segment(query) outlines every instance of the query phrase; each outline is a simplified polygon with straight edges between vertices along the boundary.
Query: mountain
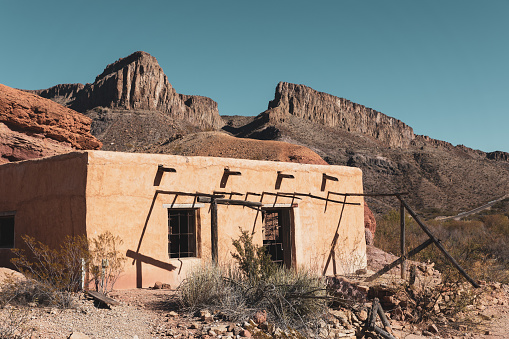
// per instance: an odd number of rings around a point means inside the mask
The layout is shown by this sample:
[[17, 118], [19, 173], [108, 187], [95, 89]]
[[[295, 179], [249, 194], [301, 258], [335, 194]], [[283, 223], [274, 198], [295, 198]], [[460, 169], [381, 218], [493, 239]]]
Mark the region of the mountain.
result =
[[[354, 166], [362, 169], [365, 191], [370, 193], [409, 192], [407, 200], [415, 207], [429, 216], [442, 213], [447, 214], [475, 207], [509, 193], [509, 154], [502, 152], [487, 153], [460, 145], [456, 147], [449, 143], [413, 133], [413, 129], [402, 122], [372, 109], [332, 95], [320, 92], [306, 86], [282, 82], [277, 85], [274, 100], [270, 101], [267, 110], [255, 117], [224, 116], [226, 124], [222, 129], [234, 136], [260, 139], [285, 141], [310, 148], [331, 164]], [[369, 198], [370, 207], [377, 213], [383, 213], [398, 206], [395, 198]]]
[[102, 143], [90, 134], [91, 119], [80, 113], [64, 107], [50, 100], [0, 84], [0, 163], [24, 160], [65, 153], [78, 149], [99, 149]]
[[[31, 92], [52, 100], [93, 118], [92, 132], [104, 141], [104, 150], [132, 151], [148, 143], [156, 143], [174, 138], [177, 134], [222, 128], [224, 123], [218, 112], [217, 103], [209, 98], [201, 96], [178, 94], [169, 82], [156, 58], [145, 52], [138, 51], [107, 66], [92, 84], [60, 84], [47, 89], [37, 90]], [[139, 143], [136, 138], [143, 138]]]
[[[274, 98], [268, 104], [268, 109], [255, 117], [219, 116], [216, 102], [206, 97], [177, 94], [154, 57], [144, 52], [136, 52], [107, 66], [92, 84], [62, 84], [45, 90], [31, 91], [84, 113], [92, 119], [91, 133], [104, 143], [103, 149], [116, 151], [237, 156], [275, 160], [292, 156], [273, 153], [274, 144], [289, 150], [287, 144], [257, 143], [253, 140], [244, 142], [228, 138], [223, 134], [203, 132], [221, 130], [235, 137], [263, 140], [281, 141], [308, 148], [331, 164], [355, 166], [363, 170], [365, 191], [377, 193], [408, 192], [407, 200], [415, 207], [429, 216], [437, 214], [450, 214], [470, 209], [507, 194], [509, 190], [509, 154], [504, 152], [484, 152], [415, 134], [412, 128], [403, 122], [368, 107], [301, 85], [282, 82], [277, 85]], [[376, 214], [398, 207], [394, 198], [369, 198], [368, 202]], [[227, 147], [236, 147], [244, 151], [238, 152]], [[259, 151], [264, 148], [271, 149], [265, 153]], [[203, 141], [204, 145], [197, 144], [197, 140]]]

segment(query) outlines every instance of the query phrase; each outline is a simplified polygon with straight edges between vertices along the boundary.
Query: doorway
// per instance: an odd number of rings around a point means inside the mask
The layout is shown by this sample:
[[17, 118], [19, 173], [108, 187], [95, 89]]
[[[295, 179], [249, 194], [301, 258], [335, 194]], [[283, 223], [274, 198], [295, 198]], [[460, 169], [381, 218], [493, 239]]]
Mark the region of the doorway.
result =
[[268, 208], [264, 209], [263, 230], [263, 245], [274, 263], [282, 267], [291, 268], [292, 264], [293, 241], [292, 238], [292, 208], [282, 208], [276, 209], [272, 208]]

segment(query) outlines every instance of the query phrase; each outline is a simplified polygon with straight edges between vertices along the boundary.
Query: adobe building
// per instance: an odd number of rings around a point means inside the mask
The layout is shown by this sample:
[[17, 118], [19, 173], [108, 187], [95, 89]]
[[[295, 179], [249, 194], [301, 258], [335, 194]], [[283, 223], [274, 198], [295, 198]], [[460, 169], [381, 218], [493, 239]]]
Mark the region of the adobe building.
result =
[[0, 165], [0, 266], [10, 267], [11, 248], [23, 248], [22, 235], [27, 234], [51, 246], [57, 246], [66, 235], [85, 235], [91, 239], [106, 231], [122, 237], [123, 244], [120, 249], [128, 258], [123, 274], [114, 287], [118, 289], [153, 286], [156, 281], [169, 283], [175, 288], [194, 265], [211, 262], [213, 254], [219, 263], [231, 262], [232, 240], [239, 237], [240, 229], [249, 231], [257, 244], [266, 246], [274, 261], [284, 266], [297, 268], [306, 267], [328, 275], [353, 272], [366, 266], [366, 251], [364, 235], [364, 210], [362, 194], [362, 174], [360, 169], [348, 167], [247, 160], [238, 159], [92, 151], [82, 151], [40, 159]]

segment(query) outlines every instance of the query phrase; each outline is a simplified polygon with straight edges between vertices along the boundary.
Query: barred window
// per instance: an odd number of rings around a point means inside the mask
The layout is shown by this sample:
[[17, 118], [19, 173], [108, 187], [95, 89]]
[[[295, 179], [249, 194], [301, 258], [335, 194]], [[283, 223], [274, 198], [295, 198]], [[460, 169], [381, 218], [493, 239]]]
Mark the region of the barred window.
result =
[[196, 244], [196, 209], [168, 209], [168, 250], [170, 258], [197, 257]]

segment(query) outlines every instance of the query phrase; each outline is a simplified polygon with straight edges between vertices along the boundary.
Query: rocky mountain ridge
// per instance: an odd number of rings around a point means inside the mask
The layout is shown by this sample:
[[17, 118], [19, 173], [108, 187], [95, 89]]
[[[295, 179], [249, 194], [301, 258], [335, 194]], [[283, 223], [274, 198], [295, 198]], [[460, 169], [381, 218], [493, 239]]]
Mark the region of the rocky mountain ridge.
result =
[[32, 91], [42, 96], [59, 102], [79, 112], [85, 113], [93, 108], [100, 107], [115, 109], [132, 110], [155, 111], [170, 115], [174, 119], [181, 119], [201, 128], [220, 128], [224, 123], [219, 115], [216, 102], [209, 98], [200, 96], [178, 94], [169, 82], [162, 69], [159, 65], [156, 58], [146, 52], [138, 51], [107, 66], [101, 74], [96, 77], [94, 83], [85, 85], [79, 84], [65, 84], [57, 85], [48, 89]]
[[[279, 140], [305, 146], [316, 152], [330, 164], [358, 167], [362, 169], [365, 191], [373, 193], [408, 192], [408, 203], [429, 215], [466, 210], [503, 196], [509, 192], [509, 154], [501, 151], [488, 153], [421, 135], [415, 135], [412, 128], [398, 120], [364, 106], [304, 86], [282, 82], [277, 85], [274, 100], [270, 101], [267, 110], [254, 117], [223, 116], [227, 124], [222, 129], [234, 136], [267, 140]], [[397, 202], [387, 198], [369, 198], [370, 207], [377, 213], [383, 213], [396, 207]]]
[[275, 99], [269, 102], [267, 113], [272, 121], [283, 121], [288, 114], [330, 127], [336, 127], [354, 133], [360, 133], [377, 139], [392, 147], [407, 147], [415, 137], [413, 129], [399, 120], [395, 119], [375, 110], [329, 94], [317, 91], [304, 85], [281, 82], [276, 86]]

